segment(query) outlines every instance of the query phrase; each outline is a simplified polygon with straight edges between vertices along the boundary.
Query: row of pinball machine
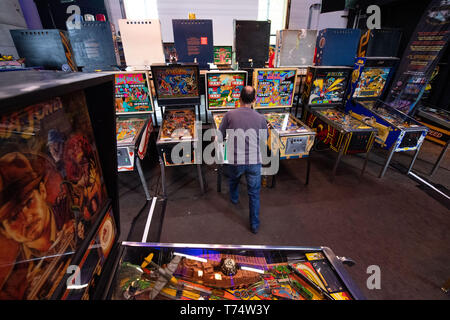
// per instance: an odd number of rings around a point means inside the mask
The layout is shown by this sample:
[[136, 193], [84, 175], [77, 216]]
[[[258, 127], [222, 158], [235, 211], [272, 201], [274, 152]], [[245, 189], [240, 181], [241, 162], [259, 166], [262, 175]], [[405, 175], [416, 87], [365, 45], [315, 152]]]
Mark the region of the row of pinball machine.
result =
[[[238, 68], [225, 67], [206, 71], [203, 63], [144, 63], [146, 48], [153, 48], [151, 43], [141, 44], [147, 29], [156, 24], [122, 21], [121, 32], [124, 41], [127, 27], [141, 45], [132, 50], [138, 61], [131, 70], [115, 71], [100, 67], [101, 72], [60, 72], [31, 70], [0, 73], [1, 91], [0, 155], [1, 195], [0, 219], [3, 227], [0, 233], [0, 299], [97, 299], [246, 300], [344, 300], [365, 298], [343, 267], [352, 260], [337, 256], [327, 247], [295, 247], [174, 244], [148, 240], [145, 233], [141, 242], [119, 242], [120, 220], [117, 172], [137, 169], [152, 209], [156, 206], [156, 198], [149, 194], [141, 164], [146, 154], [152, 131], [159, 130], [156, 141], [162, 176], [163, 201], [167, 198], [164, 171], [174, 165], [196, 165], [201, 188], [205, 192], [201, 163], [194, 154], [199, 135], [204, 128], [201, 119], [202, 95], [205, 100], [206, 125], [210, 114], [212, 127], [217, 129], [225, 112], [239, 107], [240, 92], [245, 85], [252, 85], [256, 91], [256, 101], [252, 107], [266, 117], [271, 132], [267, 148], [284, 160], [304, 158], [308, 160], [308, 179], [310, 154], [316, 144], [323, 143], [337, 153], [333, 177], [342, 155], [365, 154], [364, 170], [373, 144], [389, 151], [379, 177], [384, 175], [395, 152], [414, 151], [410, 171], [424, 139], [432, 128], [389, 106], [382, 99], [399, 59], [387, 54], [375, 56], [355, 54], [360, 35], [351, 29], [326, 29], [313, 39], [322, 45], [313, 64], [314, 48], [297, 45], [306, 39], [307, 31], [296, 32], [283, 46], [286, 60], [296, 51], [296, 61], [290, 66], [277, 61], [277, 68], [264, 68], [265, 55], [259, 60], [246, 56]], [[418, 115], [431, 115], [448, 128], [449, 118], [445, 112], [422, 109]], [[221, 164], [227, 164], [227, 145], [216, 145]], [[174, 149], [182, 144], [191, 146], [181, 159], [174, 159]], [[244, 51], [258, 50], [258, 45], [247, 38]], [[29, 217], [31, 202], [35, 212], [46, 218], [34, 220]], [[193, 25], [204, 30], [202, 21], [183, 22], [183, 28]], [[92, 46], [86, 62], [99, 50], [105, 46]], [[353, 52], [341, 37], [352, 36]], [[19, 31], [17, 37], [30, 37], [30, 32]], [[158, 124], [156, 110], [160, 109], [162, 122]], [[303, 108], [299, 118], [297, 110], [299, 104]], [[279, 32], [277, 39], [290, 34]], [[32, 38], [47, 36], [33, 33]], [[101, 34], [90, 29], [89, 35]], [[95, 21], [92, 26], [106, 26]], [[159, 35], [155, 43], [161, 43], [160, 29]]]

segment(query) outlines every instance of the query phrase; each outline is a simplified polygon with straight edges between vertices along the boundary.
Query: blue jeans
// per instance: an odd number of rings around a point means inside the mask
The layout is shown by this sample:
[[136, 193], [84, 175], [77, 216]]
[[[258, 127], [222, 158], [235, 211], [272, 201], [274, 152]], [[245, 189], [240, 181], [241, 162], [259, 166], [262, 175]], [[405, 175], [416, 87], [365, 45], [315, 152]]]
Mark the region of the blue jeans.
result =
[[247, 183], [247, 188], [249, 200], [249, 212], [250, 224], [253, 229], [258, 229], [259, 225], [260, 194], [261, 184], [261, 164], [253, 164], [251, 165], [229, 165], [229, 178], [230, 198], [233, 203], [237, 203], [239, 197], [239, 193], [238, 188], [241, 175], [245, 174], [246, 179]]

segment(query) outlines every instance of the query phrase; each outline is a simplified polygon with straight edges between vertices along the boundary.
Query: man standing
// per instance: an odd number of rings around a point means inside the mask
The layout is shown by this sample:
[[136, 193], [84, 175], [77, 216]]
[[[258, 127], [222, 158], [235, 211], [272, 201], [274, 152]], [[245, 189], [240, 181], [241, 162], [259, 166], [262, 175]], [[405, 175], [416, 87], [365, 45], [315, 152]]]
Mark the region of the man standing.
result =
[[242, 89], [240, 97], [240, 108], [235, 109], [228, 112], [224, 116], [219, 129], [223, 137], [227, 139], [227, 145], [229, 165], [229, 179], [230, 199], [233, 204], [237, 204], [239, 199], [239, 193], [238, 188], [240, 177], [245, 174], [247, 185], [249, 200], [249, 207], [250, 229], [255, 235], [258, 231], [259, 227], [260, 191], [261, 185], [261, 159], [259, 142], [261, 138], [267, 138], [267, 123], [264, 117], [251, 108], [255, 100], [255, 90], [252, 86], [247, 86]]

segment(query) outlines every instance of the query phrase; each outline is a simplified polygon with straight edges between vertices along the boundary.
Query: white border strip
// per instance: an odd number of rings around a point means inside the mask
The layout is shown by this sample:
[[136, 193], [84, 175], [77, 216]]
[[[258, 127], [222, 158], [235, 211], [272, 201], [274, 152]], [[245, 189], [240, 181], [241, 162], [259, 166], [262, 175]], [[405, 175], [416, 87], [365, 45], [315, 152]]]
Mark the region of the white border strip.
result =
[[156, 203], [157, 198], [155, 197], [153, 197], [152, 203], [147, 219], [146, 225], [144, 231], [144, 232], [141, 243], [142, 242], [146, 242], [147, 239], [152, 218]]
[[431, 184], [426, 181], [414, 173], [412, 172], [407, 173], [412, 176], [421, 182], [429, 187], [443, 196], [449, 200], [450, 200], [450, 198], [449, 196], [438, 189]]

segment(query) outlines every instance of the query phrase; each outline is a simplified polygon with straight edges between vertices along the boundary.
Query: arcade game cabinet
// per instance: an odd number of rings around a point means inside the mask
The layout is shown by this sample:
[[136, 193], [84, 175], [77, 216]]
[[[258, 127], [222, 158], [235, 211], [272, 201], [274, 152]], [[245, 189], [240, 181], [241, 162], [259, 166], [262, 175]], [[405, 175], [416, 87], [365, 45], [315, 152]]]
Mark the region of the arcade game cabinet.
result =
[[345, 109], [348, 113], [369, 125], [377, 129], [377, 135], [375, 141], [382, 149], [389, 150], [385, 163], [379, 175], [380, 179], [383, 177], [395, 152], [411, 151], [416, 150], [409, 168], [408, 174], [414, 164], [424, 138], [427, 133], [427, 128], [416, 121], [411, 117], [391, 107], [387, 104], [381, 101], [382, 95], [393, 73], [398, 58], [367, 58], [361, 57], [356, 59], [352, 79], [352, 83]]
[[[211, 112], [213, 119], [212, 125], [214, 129], [219, 130], [220, 125], [223, 117], [227, 111], [240, 107], [240, 94], [242, 90], [247, 83], [247, 78], [248, 76], [246, 71], [208, 71], [205, 75], [206, 100], [207, 110]], [[215, 138], [215, 154], [218, 165], [217, 187], [217, 191], [221, 192], [222, 164], [228, 164], [225, 138], [223, 143], [219, 143]]]
[[[201, 171], [201, 162], [196, 159], [196, 152], [198, 145], [198, 131], [202, 129], [197, 127], [196, 114], [196, 109], [200, 104], [199, 81], [199, 68], [197, 64], [152, 64], [151, 69], [153, 77], [153, 82], [159, 107], [161, 108], [162, 116], [162, 122], [156, 144], [158, 149], [162, 176], [162, 185], [163, 193], [166, 197], [165, 174], [165, 167], [181, 165], [196, 165], [201, 189], [204, 194], [204, 183]], [[165, 110], [163, 114], [163, 107]]]
[[329, 145], [332, 150], [338, 153], [337, 159], [333, 169], [332, 177], [334, 178], [338, 165], [341, 159], [342, 155], [350, 155], [360, 153], [366, 153], [366, 158], [360, 175], [364, 173], [367, 162], [367, 158], [375, 138], [376, 130], [353, 117], [340, 110], [343, 106], [345, 99], [345, 95], [351, 71], [350, 67], [329, 66], [331, 67], [311, 66], [308, 69], [305, 89], [302, 95], [303, 105], [304, 110], [303, 114], [303, 118], [307, 125], [316, 130], [316, 135], [317, 141]]
[[308, 185], [310, 163], [309, 160], [309, 153], [314, 143], [315, 132], [295, 117], [288, 110], [292, 107], [293, 103], [297, 77], [297, 68], [266, 68], [264, 69], [255, 69], [253, 75], [253, 83], [256, 90], [256, 101], [254, 105], [254, 109], [259, 111], [266, 119], [269, 125], [270, 132], [269, 137], [269, 148], [271, 152], [279, 154], [279, 159], [283, 160], [285, 159], [308, 158], [306, 181]]
[[[0, 74], [0, 81], [3, 85], [0, 91], [1, 118], [0, 153], [0, 174], [2, 178], [0, 220], [3, 226], [8, 226], [0, 235], [0, 299], [28, 300], [47, 299], [89, 299], [95, 290], [98, 278], [110, 256], [111, 250], [117, 240], [119, 231], [119, 214], [113, 90], [114, 82], [112, 75], [30, 70], [14, 72], [14, 77], [5, 72]], [[29, 217], [31, 211], [22, 209], [29, 205], [43, 216], [39, 219]]]
[[153, 128], [152, 123], [152, 115], [154, 112], [153, 99], [149, 84], [149, 76], [147, 71], [136, 72], [114, 72], [115, 82], [116, 127], [117, 141], [118, 172], [130, 171], [134, 172], [135, 164], [144, 189], [147, 200], [150, 200], [146, 181], [142, 171], [141, 162], [145, 157], [147, 149], [150, 134]]

